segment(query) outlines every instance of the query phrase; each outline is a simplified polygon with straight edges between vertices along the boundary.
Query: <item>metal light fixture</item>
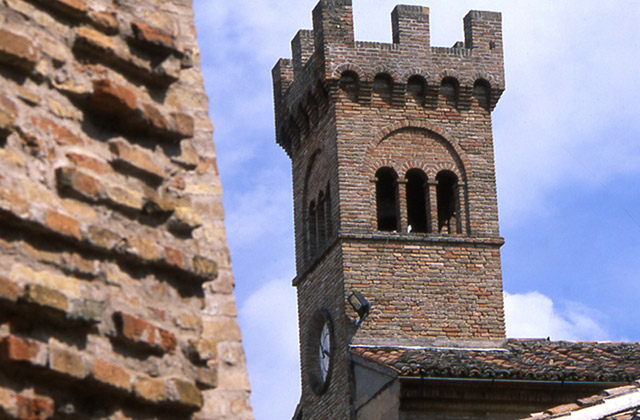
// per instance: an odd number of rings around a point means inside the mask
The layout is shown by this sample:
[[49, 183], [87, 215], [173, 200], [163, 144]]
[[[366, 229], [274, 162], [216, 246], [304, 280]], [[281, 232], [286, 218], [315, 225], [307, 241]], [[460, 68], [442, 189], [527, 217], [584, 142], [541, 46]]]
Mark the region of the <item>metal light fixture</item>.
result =
[[368, 314], [370, 310], [371, 306], [370, 302], [360, 293], [354, 291], [348, 298], [349, 302], [353, 308], [357, 313], [360, 319], [357, 322], [357, 326], [360, 326], [364, 319]]

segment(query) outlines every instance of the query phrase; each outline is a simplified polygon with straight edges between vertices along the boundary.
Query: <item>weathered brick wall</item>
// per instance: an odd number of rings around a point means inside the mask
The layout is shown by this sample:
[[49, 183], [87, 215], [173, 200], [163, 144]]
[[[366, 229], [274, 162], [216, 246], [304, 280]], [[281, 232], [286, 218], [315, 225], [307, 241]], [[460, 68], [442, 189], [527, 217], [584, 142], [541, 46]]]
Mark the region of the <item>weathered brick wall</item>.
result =
[[[352, 395], [348, 368], [335, 363], [340, 392], [330, 385], [325, 395], [314, 395], [304, 381], [312, 367], [305, 349], [312, 333], [305, 326], [312, 315], [324, 307], [336, 318], [336, 342], [384, 345], [497, 345], [505, 339], [500, 260], [500, 248], [503, 242], [499, 234], [491, 120], [491, 113], [504, 89], [501, 19], [500, 13], [471, 11], [464, 19], [465, 40], [450, 48], [430, 47], [428, 8], [400, 5], [392, 12], [393, 44], [355, 41], [351, 0], [321, 0], [313, 11], [313, 31], [300, 31], [292, 41], [292, 60], [281, 59], [273, 70], [277, 141], [292, 159], [295, 223], [298, 299], [300, 320], [304, 418], [323, 418], [321, 407], [343, 408]], [[376, 171], [384, 167], [392, 168], [397, 176], [399, 225], [395, 231], [378, 231], [376, 204]], [[408, 232], [406, 176], [409, 169], [421, 169], [427, 177], [428, 232]], [[313, 249], [307, 245], [314, 235], [309, 206], [317, 191], [328, 183], [332, 194], [331, 211], [333, 235]], [[449, 229], [438, 230], [437, 174], [445, 169], [457, 177], [456, 223]], [[372, 312], [360, 327], [356, 325], [356, 316], [346, 300], [353, 290], [362, 292], [372, 303]], [[447, 98], [449, 80], [456, 98]], [[350, 418], [350, 410], [342, 411], [339, 418]], [[347, 346], [338, 348], [338, 352], [348, 353]]]
[[147, 418], [250, 419], [249, 390], [233, 294], [233, 282], [223, 222], [221, 190], [203, 81], [190, 0], [0, 0], [0, 417], [24, 419]]

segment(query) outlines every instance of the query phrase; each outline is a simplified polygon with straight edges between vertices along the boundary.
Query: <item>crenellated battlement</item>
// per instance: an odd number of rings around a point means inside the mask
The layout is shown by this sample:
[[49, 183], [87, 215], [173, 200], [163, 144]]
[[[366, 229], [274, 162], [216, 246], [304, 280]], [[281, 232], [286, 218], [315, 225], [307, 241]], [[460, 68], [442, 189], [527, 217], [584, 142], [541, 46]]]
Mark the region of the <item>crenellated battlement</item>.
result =
[[[451, 47], [432, 47], [430, 41], [429, 7], [397, 5], [391, 13], [393, 43], [354, 41], [352, 0], [321, 0], [313, 11], [313, 30], [300, 30], [292, 40], [292, 60], [279, 60], [273, 71], [276, 112], [277, 141], [290, 155], [291, 131], [287, 121], [296, 119], [296, 110], [305, 107], [305, 99], [316, 94], [319, 87], [327, 91], [319, 96], [336, 93], [346, 71], [355, 81], [357, 91], [352, 95], [358, 103], [370, 105], [374, 81], [381, 76], [387, 78], [391, 86], [390, 103], [394, 106], [405, 106], [408, 98], [415, 97], [415, 88], [409, 85], [409, 79], [423, 84], [419, 89], [421, 97], [416, 100], [426, 107], [436, 108], [443, 80], [455, 84], [459, 111], [463, 112], [471, 106], [474, 89], [480, 84], [486, 91], [487, 109], [492, 111], [504, 90], [503, 48], [500, 12], [470, 11], [464, 18], [464, 42], [458, 41]], [[292, 131], [301, 131], [299, 126]]]

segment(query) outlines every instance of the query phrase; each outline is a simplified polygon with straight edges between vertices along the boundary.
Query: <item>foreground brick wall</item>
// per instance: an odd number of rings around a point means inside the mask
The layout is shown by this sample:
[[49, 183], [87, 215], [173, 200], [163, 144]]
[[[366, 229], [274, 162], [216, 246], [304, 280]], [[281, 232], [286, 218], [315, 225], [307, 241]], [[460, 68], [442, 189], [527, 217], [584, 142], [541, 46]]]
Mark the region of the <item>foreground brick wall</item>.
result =
[[223, 223], [221, 192], [196, 39], [190, 0], [0, 0], [0, 418], [34, 419], [145, 418], [251, 419], [248, 397], [249, 390], [233, 294], [233, 283]]

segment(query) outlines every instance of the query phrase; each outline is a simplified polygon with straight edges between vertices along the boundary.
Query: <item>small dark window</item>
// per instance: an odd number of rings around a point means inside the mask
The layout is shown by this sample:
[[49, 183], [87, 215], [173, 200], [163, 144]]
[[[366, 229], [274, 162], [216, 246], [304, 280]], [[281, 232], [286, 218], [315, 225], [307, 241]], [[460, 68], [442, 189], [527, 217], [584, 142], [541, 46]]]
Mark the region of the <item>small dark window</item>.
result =
[[378, 73], [374, 79], [373, 87], [373, 91], [383, 100], [387, 102], [391, 102], [392, 92], [392, 79], [388, 74], [384, 73]]
[[453, 172], [445, 170], [438, 173], [436, 177], [437, 183], [438, 230], [440, 232], [445, 231], [449, 233], [458, 232], [458, 190], [458, 181], [457, 177]]
[[324, 202], [325, 198], [323, 192], [320, 192], [318, 200], [317, 209], [317, 224], [318, 248], [321, 250], [324, 246], [326, 238], [326, 231], [325, 208], [325, 204]]
[[342, 73], [340, 80], [340, 89], [344, 91], [350, 99], [355, 100], [357, 99], [358, 92], [359, 86], [359, 80], [358, 76], [355, 72], [351, 71], [346, 71]]
[[388, 167], [380, 168], [376, 173], [376, 193], [378, 230], [383, 231], [396, 231], [398, 228], [398, 211], [397, 176], [394, 170]]
[[490, 86], [488, 82], [483, 79], [479, 79], [474, 83], [473, 92], [473, 97], [477, 99], [478, 105], [488, 111], [490, 107]]
[[309, 256], [315, 256], [317, 251], [317, 237], [316, 214], [316, 204], [313, 200], [309, 205], [308, 220], [309, 246]]
[[332, 223], [332, 216], [331, 199], [330, 188], [327, 182], [327, 190], [325, 198], [325, 205], [326, 227], [326, 237], [328, 241], [331, 237], [333, 232]]
[[426, 93], [426, 81], [423, 77], [418, 75], [414, 75], [409, 78], [407, 82], [407, 94], [417, 102], [415, 103], [422, 104]]
[[421, 169], [411, 169], [406, 173], [407, 182], [406, 186], [407, 204], [408, 228], [411, 232], [428, 232], [427, 179], [426, 175]]
[[457, 108], [458, 96], [458, 83], [456, 79], [452, 77], [447, 77], [442, 80], [440, 90], [440, 94], [443, 98], [447, 106], [453, 108]]

